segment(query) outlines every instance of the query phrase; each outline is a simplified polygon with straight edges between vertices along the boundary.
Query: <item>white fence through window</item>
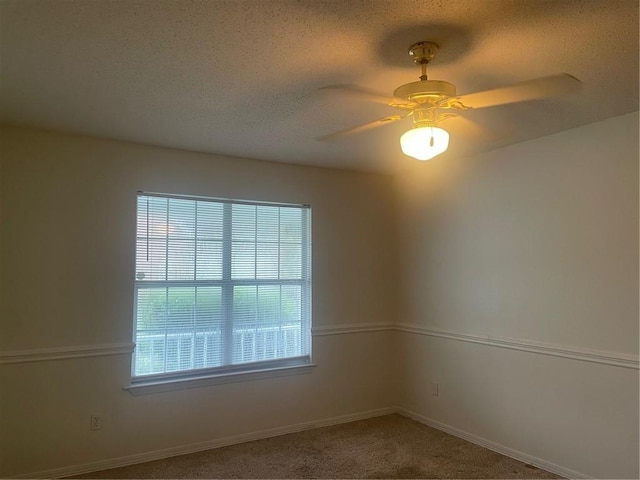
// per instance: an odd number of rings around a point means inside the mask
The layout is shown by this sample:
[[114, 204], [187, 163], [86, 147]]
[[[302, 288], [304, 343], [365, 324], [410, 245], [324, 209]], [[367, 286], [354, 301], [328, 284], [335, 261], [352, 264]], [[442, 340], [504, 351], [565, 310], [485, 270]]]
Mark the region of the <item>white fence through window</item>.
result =
[[[222, 329], [201, 329], [197, 331], [182, 329], [172, 331], [160, 332], [138, 331], [136, 338], [135, 361], [135, 375], [140, 376], [167, 372], [217, 367], [227, 364], [219, 353], [224, 350]], [[233, 351], [232, 365], [288, 357], [294, 357], [302, 354], [302, 341], [300, 324], [251, 328], [235, 328], [232, 333]]]

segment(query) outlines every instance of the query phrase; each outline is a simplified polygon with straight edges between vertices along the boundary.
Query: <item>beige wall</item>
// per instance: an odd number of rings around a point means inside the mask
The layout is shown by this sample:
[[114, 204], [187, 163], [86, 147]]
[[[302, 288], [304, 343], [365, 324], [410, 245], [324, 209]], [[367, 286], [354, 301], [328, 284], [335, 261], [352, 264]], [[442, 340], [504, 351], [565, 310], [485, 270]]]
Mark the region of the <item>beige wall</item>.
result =
[[[398, 332], [397, 347], [404, 381], [399, 389], [398, 405], [427, 418], [584, 475], [602, 478], [638, 478], [638, 370], [474, 343], [462, 337], [510, 339], [519, 344], [558, 348], [566, 352], [601, 352], [610, 357], [638, 358], [638, 114], [636, 113], [468, 158], [418, 164], [397, 179], [401, 194], [402, 302], [405, 307], [400, 322], [419, 327], [422, 333]], [[439, 397], [431, 395], [431, 382], [439, 383]], [[424, 333], [454, 333], [448, 338]]]
[[[141, 190], [303, 203], [313, 206], [313, 321], [316, 328], [381, 324], [414, 325], [420, 333], [380, 331], [314, 336], [314, 360], [319, 366], [310, 374], [133, 397], [121, 388], [129, 382], [129, 355], [0, 364], [0, 476], [23, 475], [170, 449], [264, 430], [396, 406], [444, 426], [581, 475], [610, 478], [638, 476], [638, 369], [467, 342], [462, 337], [507, 339], [568, 352], [601, 352], [611, 357], [638, 358], [638, 117], [636, 113], [470, 158], [418, 163], [396, 178], [384, 176], [253, 161], [4, 127], [1, 132], [1, 273], [0, 348], [4, 352], [119, 343], [131, 341], [135, 192]], [[91, 413], [102, 413], [106, 422], [101, 432], [88, 431]], [[431, 382], [440, 384], [440, 396], [431, 396]], [[450, 339], [425, 333], [455, 333]]]
[[[333, 327], [354, 324], [391, 324], [395, 307], [389, 281], [395, 274], [393, 227], [392, 178], [384, 176], [220, 157], [109, 141], [4, 127], [1, 139], [2, 277], [1, 348], [4, 353], [131, 342], [133, 293], [135, 202], [137, 190], [312, 204], [313, 220], [313, 327]], [[318, 367], [310, 374], [133, 397], [121, 388], [129, 383], [129, 354], [0, 365], [0, 476], [26, 474], [192, 444], [241, 434], [361, 412], [393, 405], [387, 386], [389, 331], [314, 337], [313, 355]], [[89, 417], [93, 412], [104, 415], [104, 430], [89, 432]]]

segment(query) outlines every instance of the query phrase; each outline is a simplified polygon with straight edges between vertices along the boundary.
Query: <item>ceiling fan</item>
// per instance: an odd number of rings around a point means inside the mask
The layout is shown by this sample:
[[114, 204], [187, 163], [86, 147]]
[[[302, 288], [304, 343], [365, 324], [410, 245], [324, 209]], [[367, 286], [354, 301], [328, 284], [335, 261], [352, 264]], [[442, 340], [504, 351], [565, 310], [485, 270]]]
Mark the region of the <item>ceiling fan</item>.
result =
[[415, 63], [421, 66], [420, 80], [401, 85], [393, 93], [393, 99], [356, 86], [338, 85], [326, 86], [321, 89], [335, 89], [366, 97], [371, 100], [382, 102], [398, 110], [398, 114], [387, 116], [365, 124], [318, 138], [321, 140], [328, 140], [360, 132], [398, 121], [406, 117], [412, 117], [414, 127], [403, 134], [400, 141], [403, 153], [420, 160], [428, 160], [444, 152], [448, 148], [449, 134], [439, 126], [445, 120], [458, 116], [457, 112], [537, 99], [565, 94], [578, 90], [581, 84], [577, 78], [565, 73], [542, 77], [504, 87], [458, 96], [454, 84], [440, 80], [429, 80], [427, 74], [427, 66], [435, 57], [439, 50], [439, 45], [429, 41], [414, 43], [408, 51]]

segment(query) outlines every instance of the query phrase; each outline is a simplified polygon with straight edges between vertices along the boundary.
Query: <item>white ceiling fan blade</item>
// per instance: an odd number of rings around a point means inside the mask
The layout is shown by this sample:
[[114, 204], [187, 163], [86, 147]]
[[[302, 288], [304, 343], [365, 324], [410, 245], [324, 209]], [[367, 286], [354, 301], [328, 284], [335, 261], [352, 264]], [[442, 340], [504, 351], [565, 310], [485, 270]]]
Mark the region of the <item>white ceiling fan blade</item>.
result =
[[319, 90], [332, 90], [355, 96], [358, 96], [364, 100], [367, 100], [388, 105], [396, 101], [393, 97], [385, 96], [386, 95], [355, 85], [337, 84], [335, 85], [329, 85], [319, 88]]
[[456, 98], [463, 104], [468, 107], [476, 109], [517, 102], [533, 100], [570, 93], [576, 91], [580, 88], [581, 84], [580, 80], [568, 74], [563, 73], [555, 75], [539, 78], [518, 83], [508, 86], [465, 95]]
[[461, 115], [456, 115], [449, 120], [448, 120], [443, 124], [443, 128], [447, 129], [447, 126], [450, 124], [455, 134], [471, 139], [491, 140], [497, 137], [495, 134], [475, 121], [472, 120]]
[[358, 133], [392, 123], [399, 120], [403, 118], [401, 115], [391, 115], [362, 125], [338, 132], [319, 137], [316, 139], [321, 141], [332, 140], [336, 139], [353, 134]]

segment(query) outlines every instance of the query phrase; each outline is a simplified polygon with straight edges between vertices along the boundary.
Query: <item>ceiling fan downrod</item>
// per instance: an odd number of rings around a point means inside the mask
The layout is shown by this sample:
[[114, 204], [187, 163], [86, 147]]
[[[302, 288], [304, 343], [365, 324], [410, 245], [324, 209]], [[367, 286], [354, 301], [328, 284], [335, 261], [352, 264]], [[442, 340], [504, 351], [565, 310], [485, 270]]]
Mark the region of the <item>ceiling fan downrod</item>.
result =
[[413, 59], [415, 63], [421, 66], [422, 74], [419, 81], [411, 82], [398, 87], [394, 92], [394, 97], [407, 102], [414, 102], [418, 104], [428, 103], [432, 106], [441, 106], [442, 101], [456, 96], [456, 89], [454, 85], [448, 82], [437, 80], [428, 80], [427, 71], [427, 66], [434, 58], [439, 50], [438, 44], [428, 41], [423, 41], [414, 44], [408, 49], [409, 56]]
[[409, 55], [413, 58], [415, 63], [420, 65], [422, 70], [422, 75], [419, 77], [422, 82], [428, 80], [427, 71], [427, 65], [435, 56], [439, 50], [439, 45], [433, 42], [424, 41], [413, 44], [409, 49]]

